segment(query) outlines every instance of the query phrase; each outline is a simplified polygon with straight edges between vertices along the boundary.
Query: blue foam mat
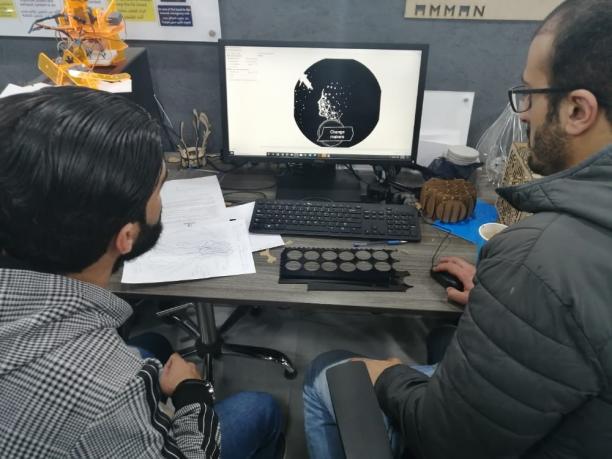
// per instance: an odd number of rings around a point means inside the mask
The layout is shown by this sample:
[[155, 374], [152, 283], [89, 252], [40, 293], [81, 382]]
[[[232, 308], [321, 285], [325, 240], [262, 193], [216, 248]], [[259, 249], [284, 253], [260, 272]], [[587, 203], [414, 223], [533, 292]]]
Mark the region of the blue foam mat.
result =
[[480, 248], [485, 242], [479, 234], [478, 230], [480, 226], [484, 224], [498, 221], [498, 214], [495, 206], [487, 203], [478, 198], [473, 216], [467, 220], [456, 223], [446, 223], [436, 220], [433, 225], [443, 230], [475, 244]]

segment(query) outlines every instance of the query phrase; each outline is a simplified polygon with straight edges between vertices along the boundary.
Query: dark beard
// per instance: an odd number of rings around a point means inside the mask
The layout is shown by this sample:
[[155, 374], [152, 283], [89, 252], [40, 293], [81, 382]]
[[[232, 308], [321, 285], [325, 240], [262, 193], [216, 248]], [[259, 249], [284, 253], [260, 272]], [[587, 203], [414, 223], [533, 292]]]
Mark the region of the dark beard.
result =
[[528, 165], [533, 172], [544, 176], [551, 175], [566, 169], [569, 153], [567, 150], [567, 136], [560, 126], [557, 120], [548, 119], [535, 133], [533, 144], [531, 147], [532, 152], [528, 159]]
[[160, 216], [158, 222], [152, 225], [140, 221], [140, 226], [141, 230], [138, 237], [133, 246], [132, 250], [128, 253], [121, 256], [117, 259], [113, 267], [113, 273], [117, 272], [122, 267], [124, 262], [134, 259], [147, 252], [155, 246], [161, 234], [163, 227]]
[[532, 147], [531, 134], [531, 126], [528, 122], [526, 128], [526, 133], [528, 141], [529, 148], [531, 149], [533, 146]]

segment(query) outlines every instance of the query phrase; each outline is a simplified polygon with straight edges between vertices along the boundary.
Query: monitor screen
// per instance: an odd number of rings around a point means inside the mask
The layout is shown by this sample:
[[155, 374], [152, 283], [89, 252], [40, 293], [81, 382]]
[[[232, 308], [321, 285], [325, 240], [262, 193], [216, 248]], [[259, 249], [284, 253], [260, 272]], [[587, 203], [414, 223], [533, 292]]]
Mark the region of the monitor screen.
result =
[[368, 45], [221, 41], [221, 73], [224, 125], [224, 155], [241, 159], [306, 162], [310, 160], [351, 163], [410, 163], [416, 161], [428, 47], [425, 45]]

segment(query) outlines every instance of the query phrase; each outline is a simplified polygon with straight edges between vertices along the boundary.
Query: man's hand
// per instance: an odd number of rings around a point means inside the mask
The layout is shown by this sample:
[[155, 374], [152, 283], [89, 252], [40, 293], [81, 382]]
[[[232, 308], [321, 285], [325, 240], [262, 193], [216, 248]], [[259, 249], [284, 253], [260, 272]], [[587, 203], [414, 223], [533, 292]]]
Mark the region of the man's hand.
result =
[[367, 368], [372, 384], [374, 385], [381, 374], [385, 370], [390, 367], [395, 366], [401, 364], [401, 361], [397, 358], [392, 358], [385, 360], [378, 360], [363, 358], [353, 358], [352, 361], [360, 361], [364, 362]]
[[464, 306], [467, 304], [470, 291], [474, 288], [473, 280], [476, 273], [476, 269], [474, 265], [458, 257], [442, 257], [434, 268], [434, 271], [446, 271], [455, 276], [461, 281], [464, 287], [464, 291], [462, 292], [451, 287], [447, 288], [447, 293], [448, 299]]
[[183, 381], [189, 379], [202, 379], [201, 376], [194, 363], [188, 362], [177, 353], [173, 353], [170, 357], [163, 368], [160, 379], [160, 386], [163, 393], [167, 396], [172, 396], [177, 386]]

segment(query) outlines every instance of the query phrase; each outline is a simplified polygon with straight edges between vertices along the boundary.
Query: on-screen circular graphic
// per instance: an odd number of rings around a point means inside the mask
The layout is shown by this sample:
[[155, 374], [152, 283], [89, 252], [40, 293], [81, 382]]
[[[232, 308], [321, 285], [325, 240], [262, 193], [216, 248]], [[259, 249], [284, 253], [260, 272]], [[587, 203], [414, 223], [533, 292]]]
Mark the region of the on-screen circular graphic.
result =
[[301, 132], [313, 143], [322, 147], [332, 147], [347, 148], [358, 144], [370, 135], [378, 123], [380, 111], [381, 93], [380, 85], [372, 72], [363, 64], [353, 59], [323, 59], [310, 66], [299, 79], [294, 90], [294, 118]]

